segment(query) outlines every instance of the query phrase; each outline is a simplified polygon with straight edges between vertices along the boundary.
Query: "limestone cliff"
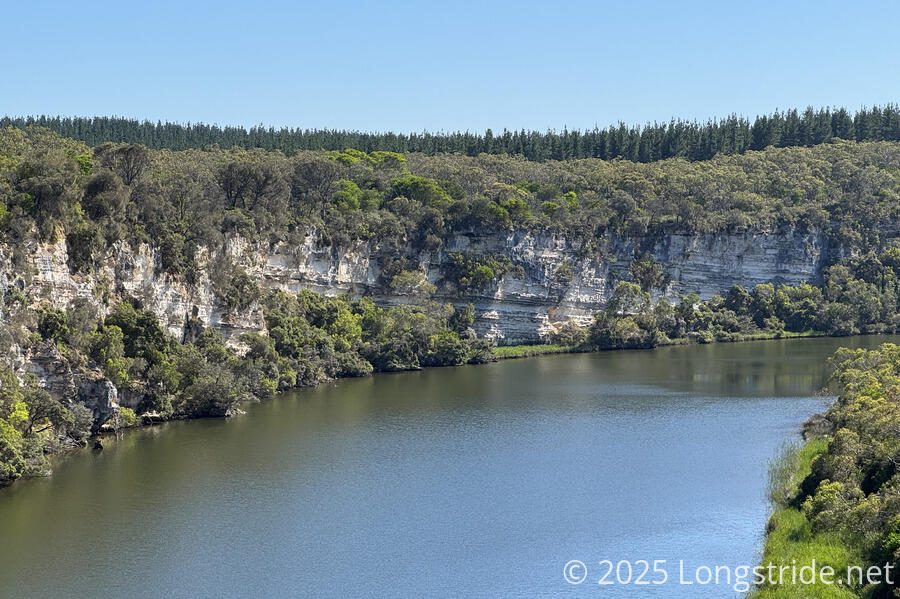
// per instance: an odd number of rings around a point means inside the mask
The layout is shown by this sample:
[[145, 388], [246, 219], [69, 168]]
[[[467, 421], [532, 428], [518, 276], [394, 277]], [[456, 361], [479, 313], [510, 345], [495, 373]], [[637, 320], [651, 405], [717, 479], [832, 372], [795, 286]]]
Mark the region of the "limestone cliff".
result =
[[[629, 267], [635, 256], [651, 256], [662, 266], [664, 283], [654, 294], [674, 300], [692, 291], [706, 298], [737, 283], [747, 287], [766, 282], [795, 284], [819, 279], [822, 263], [840, 249], [831, 247], [821, 233], [789, 231], [707, 235], [673, 235], [654, 239], [606, 237], [599, 242], [599, 250], [586, 255], [564, 238], [550, 233], [519, 231], [499, 235], [474, 232], [448, 237], [439, 251], [417, 252], [412, 248], [400, 248], [408, 267], [416, 265], [437, 288], [434, 299], [459, 305], [471, 302], [476, 308], [475, 332], [501, 344], [534, 343], [566, 322], [590, 323], [593, 313], [604, 306], [618, 281], [629, 278]], [[161, 271], [158, 250], [148, 245], [133, 247], [121, 242], [109, 248], [104, 256], [96, 256], [91, 274], [71, 272], [65, 238], [48, 245], [33, 241], [23, 247], [0, 247], [0, 289], [19, 289], [36, 304], [45, 301], [64, 308], [77, 298], [86, 298], [103, 316], [120, 298], [135, 297], [156, 314], [172, 334], [181, 340], [199, 325], [216, 327], [235, 345], [241, 332], [265, 330], [262, 310], [255, 304], [238, 313], [229, 313], [216, 298], [216, 274], [224, 262], [239, 267], [264, 288], [293, 291], [308, 289], [328, 294], [368, 295], [384, 305], [413, 301], [392, 291], [383, 274], [387, 256], [396, 255], [373, 243], [359, 242], [340, 248], [322, 244], [315, 230], [308, 230], [299, 243], [254, 244], [238, 236], [225, 237], [219, 247], [200, 249], [194, 282]], [[55, 398], [89, 407], [99, 425], [122, 405], [136, 404], [89, 365], [72, 368], [51, 343], [23, 351], [14, 343], [7, 358], [21, 375], [34, 374]], [[462, 294], [444, 279], [444, 265], [455, 252], [503, 258], [515, 267], [487, 287]]]
[[[673, 299], [693, 291], [705, 298], [738, 283], [747, 287], [766, 282], [796, 283], [816, 280], [827, 254], [835, 251], [821, 233], [789, 231], [706, 235], [672, 235], [655, 239], [627, 239], [610, 236], [602, 240], [601, 250], [585, 257], [564, 238], [553, 234], [520, 231], [503, 234], [462, 234], [449, 237], [438, 252], [407, 252], [437, 288], [434, 299], [458, 304], [473, 303], [476, 309], [476, 331], [502, 344], [534, 342], [567, 320], [587, 324], [596, 310], [602, 308], [618, 281], [629, 278], [628, 268], [635, 255], [651, 255], [662, 265], [665, 284], [654, 293]], [[381, 304], [406, 303], [410, 298], [394, 294], [381, 276], [383, 265], [381, 247], [361, 241], [342, 248], [320, 245], [316, 231], [309, 230], [301, 243], [253, 244], [237, 236], [227, 237], [220, 247], [200, 250], [198, 274], [193, 284], [159, 271], [158, 251], [147, 245], [132, 247], [119, 242], [96, 260], [95, 271], [90, 275], [70, 273], [64, 238], [53, 244], [32, 244], [25, 248], [15, 267], [12, 248], [0, 248], [0, 287], [14, 285], [37, 299], [47, 299], [62, 307], [78, 297], [88, 298], [104, 311], [119, 297], [135, 296], [156, 313], [174, 336], [182, 337], [188, 317], [217, 328], [233, 340], [240, 332], [265, 329], [261, 311], [255, 305], [240, 314], [230, 314], [216, 301], [215, 286], [210, 274], [214, 260], [225, 258], [252, 276], [263, 288], [291, 290], [308, 289], [328, 294], [370, 295]], [[442, 280], [442, 267], [451, 253], [468, 251], [478, 255], [504, 256], [518, 268], [485, 288], [462, 295]]]

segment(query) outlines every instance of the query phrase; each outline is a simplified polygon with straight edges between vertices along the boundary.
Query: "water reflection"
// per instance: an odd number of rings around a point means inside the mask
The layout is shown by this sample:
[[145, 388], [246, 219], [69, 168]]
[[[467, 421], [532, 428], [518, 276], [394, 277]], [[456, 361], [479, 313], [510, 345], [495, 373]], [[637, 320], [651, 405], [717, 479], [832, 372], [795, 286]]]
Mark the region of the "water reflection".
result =
[[[84, 451], [58, 463], [53, 479], [26, 481], [0, 492], [0, 522], [4, 522], [0, 571], [6, 596], [215, 597], [264, 596], [554, 596], [571, 591], [560, 578], [566, 559], [649, 558], [735, 564], [753, 561], [765, 518], [764, 478], [768, 456], [824, 401], [813, 396], [828, 375], [824, 360], [838, 345], [874, 345], [886, 339], [869, 337], [662, 348], [652, 351], [556, 356], [342, 381], [249, 407], [243, 418], [165, 424], [108, 440], [104, 452]], [[703, 596], [704, 590], [622, 588], [604, 589], [609, 596]], [[706, 596], [730, 596], [713, 587]]]

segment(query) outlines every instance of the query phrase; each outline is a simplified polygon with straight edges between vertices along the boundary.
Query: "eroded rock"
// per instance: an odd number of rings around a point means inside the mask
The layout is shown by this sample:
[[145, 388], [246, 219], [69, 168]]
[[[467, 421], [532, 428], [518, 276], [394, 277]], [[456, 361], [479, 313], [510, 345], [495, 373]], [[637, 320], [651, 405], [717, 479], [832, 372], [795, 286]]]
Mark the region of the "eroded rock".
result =
[[118, 402], [118, 391], [114, 384], [100, 373], [88, 373], [76, 381], [77, 390], [75, 400], [92, 411], [95, 423], [101, 424], [105, 422], [115, 414], [119, 407]]

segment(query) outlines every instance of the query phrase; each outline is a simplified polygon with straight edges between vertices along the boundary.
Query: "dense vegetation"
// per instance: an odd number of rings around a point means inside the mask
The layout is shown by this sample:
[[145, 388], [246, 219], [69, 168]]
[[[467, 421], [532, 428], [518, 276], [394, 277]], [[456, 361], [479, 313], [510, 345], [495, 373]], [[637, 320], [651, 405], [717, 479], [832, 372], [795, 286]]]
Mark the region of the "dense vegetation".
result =
[[[678, 158], [649, 164], [593, 159], [538, 163], [508, 156], [406, 155], [387, 152], [301, 152], [291, 156], [259, 150], [149, 150], [143, 146], [104, 144], [92, 148], [40, 128], [0, 129], [0, 236], [19, 246], [35, 235], [46, 242], [64, 232], [72, 270], [89, 272], [108, 246], [118, 241], [152, 242], [162, 250], [159, 268], [192, 281], [197, 273], [197, 249], [220, 246], [225, 233], [238, 233], [252, 241], [303, 240], [313, 227], [320, 243], [346, 247], [359, 239], [376, 245], [387, 285], [403, 271], [415, 270], [420, 252], [440, 249], [449, 234], [476, 230], [499, 233], [522, 229], [564, 234], [574, 253], [601, 255], [611, 234], [651, 241], [672, 231], [697, 233], [785, 227], [818, 228], [849, 252], [880, 248], [900, 215], [900, 144], [885, 142], [836, 142], [808, 148], [775, 148], [690, 163]], [[465, 286], [484, 286], [488, 278], [516, 268], [491, 257], [460, 256], [459, 267], [446, 274], [448, 282]], [[240, 274], [226, 264], [217, 264], [216, 276], [224, 286]], [[635, 259], [640, 259], [645, 244], [637, 244]]]
[[503, 131], [496, 135], [489, 129], [484, 133], [368, 133], [356, 131], [253, 127], [249, 129], [200, 124], [155, 123], [121, 118], [6, 117], [0, 120], [0, 127], [38, 125], [92, 145], [110, 141], [177, 150], [210, 146], [256, 148], [281, 151], [288, 154], [303, 150], [341, 150], [352, 147], [366, 152], [379, 151], [434, 154], [451, 153], [470, 155], [491, 154], [521, 155], [529, 160], [565, 160], [577, 158], [624, 159], [641, 162], [649, 162], [671, 158], [706, 160], [718, 154], [736, 154], [768, 147], [813, 146], [835, 138], [864, 141], [900, 141], [900, 109], [893, 104], [851, 113], [844, 109], [792, 110], [757, 117], [752, 123], [746, 118], [734, 116], [702, 123], [676, 120], [637, 127], [620, 124], [605, 129], [549, 131], [545, 133], [530, 131]]
[[[71, 369], [97, 364], [124, 396], [136, 397], [136, 411], [122, 408], [112, 427], [137, 425], [137, 414], [153, 420], [227, 415], [242, 401], [268, 398], [278, 391], [316, 384], [335, 377], [362, 376], [377, 371], [392, 371], [434, 366], [483, 362], [492, 358], [490, 346], [470, 332], [471, 311], [430, 302], [387, 309], [377, 308], [370, 299], [328, 298], [308, 291], [294, 295], [278, 292], [263, 297], [268, 336], [248, 332], [241, 338], [248, 350], [240, 356], [215, 329], [201, 330], [191, 341], [180, 343], [166, 333], [153, 313], [143, 310], [137, 302], [120, 302], [102, 320], [89, 302], [76, 301], [64, 311], [42, 303], [36, 312], [21, 309], [25, 298], [6, 297], [7, 304], [19, 303], [19, 309], [0, 330], [6, 341], [17, 340], [24, 345], [53, 344]], [[90, 411], [78, 403], [64, 404], [54, 400], [30, 378], [22, 386], [10, 369], [0, 370], [0, 483], [47, 469], [43, 453], [81, 441], [97, 428]]]
[[848, 565], [863, 566], [893, 564], [893, 584], [852, 584], [849, 589], [829, 585], [764, 587], [757, 597], [895, 597], [900, 586], [900, 578], [896, 574], [900, 561], [900, 461], [900, 345], [885, 344], [875, 350], [838, 350], [831, 359], [835, 369], [833, 384], [839, 397], [825, 414], [825, 425], [817, 427], [830, 432], [809, 442], [801, 449], [788, 452], [773, 468], [771, 493], [778, 509], [770, 521], [763, 563], [790, 564], [792, 560], [807, 564], [815, 557], [818, 564], [831, 565], [839, 573], [845, 572]]
[[[97, 365], [124, 395], [136, 397], [136, 414], [151, 419], [221, 416], [230, 413], [240, 401], [268, 398], [278, 391], [315, 384], [335, 377], [362, 376], [373, 372], [483, 362], [491, 359], [560, 351], [641, 348], [682, 341], [712, 342], [792, 335], [896, 332], [900, 327], [898, 304], [900, 298], [900, 249], [892, 248], [877, 256], [873, 251], [826, 270], [824, 287], [758, 285], [749, 291], [738, 285], [703, 302], [693, 293], [672, 304], [662, 299], [653, 304], [647, 289], [654, 284], [652, 265], [637, 265], [634, 277], [645, 285], [620, 281], [611, 299], [589, 328], [568, 324], [551, 336], [552, 345], [494, 350], [471, 332], [472, 306], [456, 309], [420, 297], [417, 305], [379, 308], [370, 299], [330, 298], [306, 291], [295, 294], [254, 292], [264, 309], [268, 336], [248, 332], [240, 339], [247, 351], [239, 355], [216, 331], [191, 322], [189, 339], [183, 344], [166, 334], [154, 314], [141, 309], [138, 301], [120, 302], [102, 319], [91, 301], [77, 300], [64, 311], [28, 297], [12, 288], [5, 294], [6, 323], [0, 329], [4, 339], [25, 346], [52, 343], [72, 368]], [[45, 468], [41, 452], [84, 439], [98, 424], [76, 404], [66, 405], [54, 401], [31, 380], [22, 389], [8, 371], [2, 382], [3, 477], [13, 478]], [[137, 415], [126, 409], [117, 426], [137, 423]], [[455, 263], [464, 273], [479, 269], [461, 258]], [[413, 290], [420, 282], [406, 283]]]
[[28, 378], [23, 386], [9, 367], [3, 366], [0, 370], [0, 485], [7, 481], [23, 476], [44, 474], [49, 468], [45, 454], [65, 444], [67, 440], [78, 442], [90, 435], [93, 420], [91, 411], [79, 404], [68, 406], [53, 399], [48, 392], [40, 388], [34, 378]]

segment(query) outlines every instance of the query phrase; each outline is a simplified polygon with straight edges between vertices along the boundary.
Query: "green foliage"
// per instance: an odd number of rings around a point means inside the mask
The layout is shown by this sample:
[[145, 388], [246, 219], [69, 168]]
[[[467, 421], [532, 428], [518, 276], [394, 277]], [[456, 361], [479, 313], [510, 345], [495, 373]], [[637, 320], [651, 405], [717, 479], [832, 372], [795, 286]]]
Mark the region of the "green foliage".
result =
[[509, 259], [504, 256], [479, 256], [469, 253], [451, 253], [441, 267], [444, 280], [454, 285], [460, 293], [472, 290], [482, 290], [488, 287], [505, 274], [510, 273], [514, 276], [520, 277], [524, 275], [523, 267], [513, 265]]
[[542, 344], [540, 345], [527, 345], [501, 346], [493, 348], [493, 353], [496, 358], [501, 359], [519, 358], [547, 354], [568, 353], [574, 349], [572, 346], [553, 344]]
[[21, 434], [6, 419], [0, 419], [0, 485], [4, 484], [22, 476], [26, 468], [26, 462], [22, 454], [23, 448], [23, 442]]
[[469, 344], [465, 340], [461, 339], [455, 331], [445, 330], [429, 336], [427, 352], [420, 362], [424, 366], [461, 365], [467, 363], [471, 357]]
[[[809, 441], [802, 449], [787, 452], [772, 470], [772, 495], [780, 509], [771, 518], [762, 564], [808, 563], [814, 557], [818, 564], [833, 565], [837, 571], [846, 571], [846, 565], [862, 566], [892, 564], [896, 569], [900, 556], [900, 503], [896, 500], [900, 474], [897, 469], [897, 431], [900, 426], [900, 345], [885, 344], [874, 350], [839, 349], [831, 359], [834, 370], [832, 385], [839, 398], [825, 413], [825, 422], [834, 435]], [[854, 584], [852, 596], [886, 597], [896, 590], [885, 585], [862, 588]], [[783, 590], [764, 588], [758, 597], [793, 597], [798, 589], [787, 587]]]
[[374, 159], [364, 152], [351, 148], [338, 152], [330, 152], [329, 155], [336, 161], [346, 165], [351, 165], [363, 161], [370, 164], [374, 163]]
[[261, 291], [258, 283], [240, 268], [230, 266], [225, 269], [224, 280], [219, 282], [214, 289], [217, 298], [226, 309], [230, 312], [246, 310], [261, 297]]
[[438, 182], [421, 176], [408, 175], [394, 180], [391, 186], [391, 196], [396, 197], [406, 197], [429, 207], [440, 209], [446, 209], [453, 201], [449, 194], [444, 190]]
[[368, 360], [376, 371], [391, 371], [413, 369], [425, 366], [453, 365], [469, 362], [480, 362], [489, 359], [489, 350], [483, 342], [461, 336], [449, 326], [449, 319], [456, 313], [451, 306], [428, 302], [416, 307], [410, 306], [399, 306], [386, 309], [376, 308], [362, 301], [356, 307], [362, 317], [363, 333], [360, 354]]
[[133, 427], [138, 425], [140, 421], [132, 409], [123, 406], [118, 409], [118, 423], [120, 427]]
[[67, 407], [60, 402], [52, 398], [46, 390], [40, 388], [34, 379], [26, 381], [23, 390], [23, 404], [27, 406], [28, 418], [25, 430], [26, 435], [36, 434], [50, 428], [61, 434], [71, 434], [77, 437], [81, 436], [83, 431], [77, 430], [75, 416]]
[[66, 342], [69, 336], [70, 332], [67, 321], [67, 316], [64, 311], [52, 308], [45, 307], [38, 312], [38, 332], [44, 340], [52, 339], [58, 342]]
[[101, 331], [97, 331], [92, 337], [91, 356], [102, 368], [107, 377], [118, 387], [126, 385], [130, 380], [129, 370], [133, 362], [133, 358], [125, 357], [124, 335], [122, 329], [115, 325], [105, 325]]
[[436, 290], [435, 285], [429, 282], [425, 274], [418, 270], [402, 270], [391, 279], [390, 284], [391, 289], [396, 293], [400, 295], [411, 295], [421, 297], [430, 297]]
[[[196, 367], [190, 366], [181, 361], [179, 370], [183, 369], [191, 374], [185, 377], [185, 384], [180, 396], [179, 411], [194, 417], [219, 417], [227, 415], [232, 407], [242, 398], [234, 376], [229, 370], [217, 364], [202, 360]], [[195, 358], [190, 354], [181, 357], [182, 361]]]
[[[858, 566], [865, 563], [857, 548], [847, 544], [839, 535], [831, 532], [815, 532], [803, 513], [793, 508], [784, 508], [774, 513], [770, 519], [761, 567], [775, 566], [775, 573], [782, 566], [791, 566], [795, 564], [799, 567], [812, 564], [814, 559], [818, 571], [827, 565], [842, 577], [850, 566]], [[833, 584], [824, 584], [818, 578], [815, 584], [794, 583], [788, 575], [780, 585], [767, 585], [752, 594], [753, 599], [840, 599], [858, 597], [859, 588]]]
[[346, 180], [339, 181], [339, 189], [334, 192], [332, 196], [332, 201], [339, 209], [348, 212], [360, 209], [360, 201], [362, 196], [362, 192], [357, 184], [352, 181]]
[[100, 253], [103, 248], [103, 239], [98, 226], [90, 221], [83, 221], [70, 227], [66, 237], [66, 242], [70, 268], [76, 272], [90, 272], [93, 265], [94, 256]]
[[[4, 237], [24, 246], [34, 234], [46, 242], [64, 234], [73, 271], [90, 272], [103, 250], [119, 240], [153, 245], [160, 270], [191, 284], [202, 271], [198, 255], [237, 233], [255, 243], [304, 242], [312, 229], [319, 244], [346, 248], [358, 240], [372, 241], [386, 263], [385, 280], [396, 292], [421, 298], [419, 305], [378, 308], [369, 300], [324, 297], [313, 293], [264, 295], [251, 276], [220, 258], [209, 269], [218, 301], [227, 312], [263, 308], [269, 336], [247, 336], [245, 357], [213, 331], [204, 331], [192, 345], [171, 340], [155, 317], [135, 302], [120, 302], [101, 323], [81, 308], [42, 308], [33, 329], [74, 361], [93, 359], [116, 384], [142, 396], [138, 410], [164, 418], [226, 414], [240, 401], [337, 377], [492, 359], [491, 349], [470, 332], [475, 310], [423, 301], [436, 290], [424, 278], [416, 252], [436, 253], [453, 236], [498, 232], [512, 240], [523, 233], [559, 235], [580, 255], [601, 255], [616, 236], [632, 237], [638, 255], [662, 234], [816, 228], [848, 257], [822, 271], [822, 285], [736, 287], [704, 301], [691, 294], [673, 306], [649, 297], [668, 283], [652, 256], [637, 259], [591, 327], [563, 326], [548, 339], [558, 345], [583, 349], [651, 347], [683, 338], [703, 342], [821, 333], [838, 335], [897, 331], [900, 326], [900, 251], [889, 238], [890, 223], [900, 222], [900, 144], [890, 141], [832, 141], [820, 112], [781, 114], [750, 125], [738, 119], [671, 132], [665, 127], [638, 131], [616, 128], [576, 138], [571, 134], [506, 134], [488, 137], [334, 135], [329, 138], [273, 132], [207, 131], [222, 144], [207, 138], [199, 151], [182, 139], [176, 151], [146, 149], [172, 133], [125, 121], [105, 121], [142, 136], [92, 148], [33, 126], [0, 130], [0, 218]], [[41, 429], [79, 439], [93, 423], [82, 410], [64, 410], [42, 395], [23, 393], [22, 406], [10, 401], [1, 416], [10, 474], [18, 476], [36, 462], [31, 439]], [[819, 497], [801, 484], [808, 497], [794, 505], [814, 528], [833, 524], [893, 474], [881, 454], [867, 455], [869, 469], [859, 481], [832, 476]], [[523, 276], [524, 270], [503, 256], [450, 253], [437, 283], [446, 291], [472, 294], [489, 290], [505, 276]], [[873, 140], [884, 136], [897, 110], [889, 107], [838, 119], [841, 139]], [[86, 136], [95, 125], [50, 119], [43, 124]], [[273, 139], [301, 141], [277, 146], [281, 152], [239, 148], [249, 141], [271, 148]], [[565, 262], [551, 278], [562, 286], [576, 275]], [[835, 434], [841, 448], [859, 446], [852, 434]], [[840, 475], [849, 459], [828, 466]]]
[[635, 261], [631, 264], [630, 268], [633, 279], [639, 286], [642, 291], [647, 292], [658, 286], [662, 280], [662, 267], [650, 257]]
[[552, 344], [564, 347], [582, 347], [586, 345], [588, 340], [589, 332], [586, 327], [582, 327], [568, 321], [548, 335], [548, 341]]
[[[568, 149], [554, 162], [527, 161], [518, 154], [543, 155], [559, 151], [491, 142], [491, 155], [468, 156], [429, 146], [425, 153], [404, 153], [414, 148], [384, 148], [367, 153], [342, 146], [336, 152], [279, 147], [283, 152], [202, 143], [204, 149], [150, 150], [139, 144], [101, 143], [93, 149], [35, 126], [0, 131], [0, 216], [5, 236], [20, 240], [34, 230], [46, 242], [64, 233], [73, 271], [89, 272], [109, 245], [120, 240], [156, 246], [159, 270], [194, 281], [199, 271], [196, 258], [203, 248], [218, 248], [223, 234], [237, 233], [254, 241], [299, 241], [313, 228], [320, 243], [341, 246], [371, 239], [395, 250], [438, 250], [452, 235], [517, 230], [561, 234], [573, 249], [584, 255], [603, 251], [611, 235], [651, 239], [668, 234], [816, 228], [856, 258], [845, 266], [860, 273], [860, 284], [825, 302], [860, 306], [873, 300], [871, 285], [879, 291], [872, 311], [889, 308], [881, 295], [897, 286], [883, 268], [894, 268], [898, 259], [881, 224], [900, 221], [900, 171], [892, 167], [900, 158], [900, 144], [893, 141], [832, 141], [831, 136], [816, 145], [790, 143], [752, 147], [750, 134], [726, 142], [732, 152], [721, 147], [701, 161], [656, 160], [655, 154], [665, 155], [658, 140], [640, 151], [635, 146], [623, 153], [627, 131], [612, 129], [604, 139], [614, 141], [610, 150], [595, 146], [584, 160], [569, 160], [579, 153]], [[632, 268], [632, 279], [647, 291], [665, 284], [649, 259], [639, 259]], [[837, 308], [831, 308], [832, 327], [849, 333], [867, 330]], [[720, 141], [707, 138], [685, 146], [674, 157]], [[61, 121], [47, 120], [43, 123], [71, 132], [91, 130], [93, 123], [76, 130]], [[223, 288], [222, 296], [231, 304], [242, 301]], [[249, 138], [269, 146], [271, 136]], [[862, 140], [874, 137], [867, 125]], [[799, 115], [815, 123], [818, 115]], [[622, 155], [630, 160], [601, 160]]]
[[80, 167], [80, 171], [83, 176], [87, 176], [91, 174], [93, 168], [91, 156], [88, 154], [80, 154], [75, 156], [76, 161]]
[[475, 311], [473, 303], [467, 303], [465, 306], [456, 308], [450, 318], [448, 324], [450, 328], [458, 333], [468, 332], [474, 323], [475, 317]]
[[390, 171], [393, 170], [401, 170], [405, 168], [407, 163], [406, 158], [402, 153], [387, 151], [374, 151], [369, 154], [377, 168]]
[[790, 506], [796, 498], [799, 492], [799, 485], [811, 472], [813, 460], [826, 451], [828, 446], [828, 440], [823, 438], [810, 441], [804, 445], [790, 444], [784, 446], [779, 453], [769, 464], [768, 494], [772, 503], [781, 508]]
[[[451, 319], [457, 314], [451, 307], [429, 302], [417, 306], [377, 307], [368, 299], [353, 301], [341, 297], [329, 298], [309, 292], [292, 295], [279, 292], [267, 297], [265, 318], [269, 335], [268, 339], [252, 335], [244, 338], [251, 345], [247, 355], [260, 368], [264, 363], [273, 380], [286, 381], [278, 387], [313, 385], [327, 378], [339, 376], [363, 376], [375, 371], [389, 371], [413, 369], [423, 366], [453, 365], [489, 359], [489, 352], [482, 342], [460, 336], [456, 328], [451, 328]], [[467, 319], [462, 315], [452, 323], [457, 326]]]
[[84, 423], [78, 420], [73, 412], [60, 403], [52, 399], [46, 391], [38, 387], [36, 379], [29, 377], [22, 384], [10, 368], [3, 366], [0, 370], [0, 486], [22, 476], [44, 473], [47, 468], [44, 448], [54, 436], [82, 439], [84, 432]]
[[[647, 348], [684, 338], [704, 343], [815, 334], [844, 335], [859, 333], [882, 333], [900, 330], [898, 273], [874, 258], [851, 261], [849, 265], [835, 265], [825, 271], [825, 286], [819, 287], [809, 284], [789, 285], [758, 284], [750, 292], [738, 285], [728, 290], [724, 297], [717, 295], [702, 303], [696, 294], [690, 294], [673, 306], [664, 299], [653, 304], [648, 293], [637, 284], [624, 281], [620, 282], [604, 310], [598, 313], [581, 347], [598, 349]], [[639, 261], [632, 265], [633, 276], [646, 287], [658, 278], [651, 262]], [[566, 339], [556, 338], [554, 342], [567, 344], [576, 342], [570, 334]], [[585, 334], [573, 327], [568, 333]]]

